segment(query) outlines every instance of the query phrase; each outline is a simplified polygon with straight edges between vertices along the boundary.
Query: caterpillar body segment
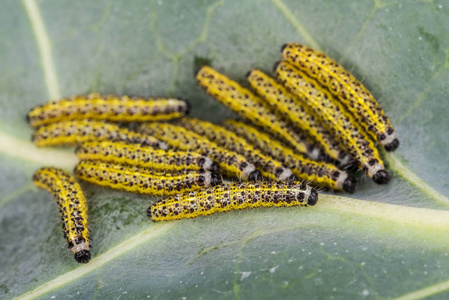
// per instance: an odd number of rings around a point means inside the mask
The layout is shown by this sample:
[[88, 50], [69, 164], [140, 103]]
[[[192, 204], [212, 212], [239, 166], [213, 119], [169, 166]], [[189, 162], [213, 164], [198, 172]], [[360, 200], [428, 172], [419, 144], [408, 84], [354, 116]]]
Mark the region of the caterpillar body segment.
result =
[[326, 88], [343, 103], [352, 113], [356, 120], [376, 139], [384, 146], [387, 151], [394, 151], [399, 145], [399, 141], [395, 136], [395, 131], [389, 119], [379, 104], [367, 88], [350, 73], [334, 60], [322, 53], [300, 44], [294, 43], [283, 45], [282, 52], [284, 59], [290, 62], [296, 67], [315, 79]]
[[112, 163], [133, 165], [151, 170], [167, 171], [174, 172], [188, 170], [200, 170], [198, 169], [210, 170], [213, 172], [219, 172], [218, 164], [214, 162], [208, 157], [196, 152], [190, 151], [181, 151], [157, 149], [147, 146], [119, 141], [92, 141], [81, 144], [75, 151], [80, 160], [98, 160]]
[[314, 188], [296, 181], [291, 182], [256, 182], [225, 184], [182, 195], [178, 195], [161, 200], [152, 205], [147, 211], [148, 216], [154, 221], [160, 221], [177, 220], [185, 218], [194, 218], [213, 214], [217, 212], [226, 212], [232, 210], [239, 210], [247, 208], [294, 206], [312, 206], [316, 204], [318, 200], [318, 193]]
[[378, 184], [385, 184], [389, 181], [390, 176], [385, 170], [384, 164], [374, 143], [362, 127], [354, 120], [352, 116], [340, 102], [330, 100], [333, 96], [313, 79], [289, 63], [284, 61], [278, 64], [275, 68], [276, 77], [292, 92], [296, 94], [301, 101], [316, 113], [326, 127], [340, 143], [341, 147], [346, 149], [356, 158], [364, 172]]
[[109, 163], [98, 161], [80, 161], [75, 168], [75, 175], [82, 180], [90, 182], [98, 185], [120, 190], [148, 195], [163, 196], [173, 195], [207, 187], [216, 185], [222, 182], [218, 174], [203, 170], [187, 170], [174, 173], [170, 172], [156, 172], [146, 169], [134, 166]]
[[356, 182], [354, 177], [339, 169], [334, 165], [329, 163], [313, 161], [300, 154], [296, 153], [292, 149], [254, 127], [248, 124], [239, 121], [231, 120], [227, 120], [223, 122], [223, 126], [229, 130], [244, 138], [266, 154], [273, 157], [291, 169], [292, 173], [300, 179], [310, 183], [310, 184], [339, 191], [344, 191], [350, 193], [354, 192], [356, 188]]
[[274, 79], [265, 74], [259, 70], [254, 69], [247, 74], [248, 81], [257, 94], [261, 96], [271, 107], [275, 111], [285, 120], [293, 126], [302, 130], [319, 142], [325, 151], [326, 155], [337, 163], [342, 169], [349, 168], [354, 164], [352, 157], [340, 148], [339, 144], [334, 139], [321, 125], [318, 120], [308, 108], [303, 105], [297, 100], [295, 95], [291, 94], [284, 86], [280, 84]]
[[96, 93], [93, 93], [86, 96], [75, 96], [57, 101], [52, 101], [42, 105], [37, 106], [30, 110], [27, 116], [27, 120], [31, 126], [36, 128], [40, 126], [63, 121], [88, 119], [99, 120], [104, 120], [116, 122], [129, 122], [136, 121], [140, 122], [170, 120], [184, 116], [189, 112], [189, 103], [182, 100], [169, 98], [162, 98], [148, 99], [124, 96], [117, 96], [113, 95], [103, 96]]
[[197, 119], [185, 117], [177, 121], [177, 123], [187, 129], [207, 138], [220, 146], [232, 151], [236, 152], [247, 158], [255, 167], [261, 171], [262, 176], [270, 180], [279, 181], [289, 180], [290, 181], [295, 181], [298, 179], [293, 175], [291, 170], [283, 166], [282, 163], [264, 154], [258, 149], [251, 144], [247, 142], [244, 138], [240, 137], [231, 131], [209, 122]]
[[321, 160], [324, 155], [322, 151], [309, 136], [292, 128], [282, 120], [281, 120], [271, 111], [269, 106], [260, 98], [247, 89], [211, 68], [207, 66], [203, 66], [197, 73], [196, 78], [200, 86], [209, 94], [243, 118], [262, 128], [271, 134], [287, 143], [296, 150], [306, 155], [315, 160]]
[[165, 142], [174, 148], [186, 151], [195, 151], [211, 158], [213, 161], [218, 163], [221, 170], [228, 176], [238, 178], [245, 181], [249, 181], [260, 180], [262, 177], [260, 171], [256, 170], [256, 167], [244, 157], [236, 152], [230, 151], [212, 142], [208, 139], [177, 125], [165, 123], [159, 123], [155, 122], [142, 124], [138, 127], [138, 131], [142, 134], [154, 136]]
[[86, 200], [82, 190], [75, 178], [65, 171], [60, 169], [49, 167], [45, 167], [36, 171], [33, 176], [33, 181], [35, 185], [50, 192], [55, 198], [59, 208], [64, 236], [68, 244], [68, 247], [74, 255], [75, 260], [79, 263], [86, 263], [90, 261], [91, 256], [89, 240], [88, 218], [87, 211], [88, 209]]
[[85, 142], [92, 141], [109, 140], [114, 141], [119, 140], [131, 143], [137, 143], [161, 149], [168, 149], [167, 145], [156, 138], [151, 136], [138, 134], [138, 133], [130, 131], [126, 128], [122, 128], [115, 124], [89, 120], [76, 120], [74, 121], [65, 121], [44, 126], [39, 127], [32, 135], [32, 140], [38, 147], [49, 146], [53, 146], [76, 145]]

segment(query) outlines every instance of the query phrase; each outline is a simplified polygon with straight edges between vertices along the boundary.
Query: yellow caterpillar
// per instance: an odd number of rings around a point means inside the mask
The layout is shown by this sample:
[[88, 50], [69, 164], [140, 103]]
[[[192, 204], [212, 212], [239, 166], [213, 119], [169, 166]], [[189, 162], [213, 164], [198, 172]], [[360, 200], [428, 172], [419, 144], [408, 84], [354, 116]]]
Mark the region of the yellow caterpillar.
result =
[[30, 110], [27, 116], [27, 120], [31, 126], [36, 128], [40, 126], [63, 121], [89, 119], [114, 121], [115, 122], [125, 122], [140, 121], [138, 122], [168, 120], [181, 117], [187, 114], [189, 110], [189, 103], [178, 99], [165, 98], [147, 99], [113, 95], [103, 96], [95, 93], [85, 96], [74, 96], [70, 98], [57, 101], [52, 101], [45, 104], [37, 106]]
[[386, 171], [382, 160], [373, 142], [370, 138], [341, 103], [330, 100], [333, 96], [313, 79], [289, 63], [284, 61], [279, 63], [275, 68], [276, 77], [290, 90], [297, 95], [302, 102], [319, 115], [323, 123], [326, 127], [340, 143], [340, 146], [352, 154], [358, 161], [363, 171], [378, 184], [385, 184], [389, 181], [390, 176]]
[[283, 118], [291, 123], [295, 127], [299, 128], [313, 137], [319, 142], [327, 155], [333, 160], [343, 169], [350, 168], [354, 162], [350, 155], [342, 150], [334, 139], [319, 123], [311, 111], [297, 100], [295, 95], [291, 94], [285, 87], [272, 78], [257, 69], [254, 69], [248, 73], [247, 78], [253, 89]]
[[315, 185], [340, 191], [344, 191], [350, 193], [354, 192], [356, 187], [356, 180], [345, 172], [340, 170], [335, 166], [329, 163], [313, 161], [300, 154], [296, 153], [290, 148], [275, 139], [252, 126], [239, 121], [231, 120], [226, 120], [223, 124], [224, 127], [242, 137], [266, 154], [271, 156], [278, 160], [291, 169], [292, 173], [300, 179]]
[[248, 90], [208, 66], [204, 66], [197, 73], [196, 78], [200, 86], [208, 93], [237, 114], [274, 135], [276, 137], [286, 142], [296, 150], [306, 155], [315, 160], [320, 160], [323, 155], [322, 150], [314, 144], [313, 140], [305, 134], [296, 131], [283, 121], [278, 118], [270, 109], [268, 105], [261, 99]]
[[132, 165], [152, 170], [169, 171], [173, 172], [187, 170], [200, 170], [198, 169], [210, 170], [213, 172], [219, 172], [218, 164], [214, 162], [208, 157], [195, 152], [155, 149], [153, 147], [143, 146], [139, 144], [132, 144], [120, 141], [93, 141], [81, 144], [75, 151], [80, 160], [100, 160], [100, 161]]
[[136, 133], [120, 127], [116, 124], [97, 121], [86, 120], [66, 121], [39, 127], [32, 135], [32, 140], [38, 147], [49, 146], [74, 145], [89, 141], [98, 140], [119, 140], [133, 143], [137, 143], [162, 149], [166, 149], [168, 148], [166, 144], [151, 136], [147, 136]]
[[266, 155], [249, 143], [243, 138], [230, 131], [206, 121], [186, 117], [179, 120], [177, 123], [189, 130], [206, 137], [213, 142], [227, 149], [238, 153], [247, 158], [249, 162], [253, 163], [257, 169], [261, 171], [262, 176], [268, 179], [276, 181], [285, 181], [283, 180], [293, 181], [297, 180], [296, 176], [292, 175], [292, 171], [282, 165], [282, 163]]
[[75, 260], [79, 263], [88, 263], [91, 257], [89, 242], [89, 235], [87, 209], [87, 203], [82, 190], [75, 178], [65, 171], [56, 168], [46, 167], [36, 171], [33, 176], [33, 181], [35, 185], [50, 192], [55, 198], [59, 208], [64, 233], [64, 237], [68, 243], [68, 247], [74, 255]]
[[147, 211], [147, 215], [154, 221], [160, 221], [177, 220], [185, 218], [192, 218], [209, 215], [219, 212], [226, 212], [233, 209], [238, 210], [247, 208], [293, 206], [312, 206], [316, 204], [318, 200], [318, 193], [314, 188], [296, 181], [279, 183], [273, 182], [261, 182], [241, 183], [225, 184], [202, 190], [193, 192], [183, 195], [178, 195], [161, 200], [152, 205]]
[[165, 172], [154, 172], [150, 170], [134, 166], [130, 166], [96, 161], [80, 161], [74, 171], [76, 176], [81, 179], [98, 185], [126, 191], [149, 195], [164, 196], [177, 194], [216, 185], [221, 183], [221, 179], [217, 173], [211, 173], [210, 171], [198, 170], [188, 170], [175, 173]]
[[283, 46], [282, 51], [284, 59], [288, 61], [298, 68], [314, 78], [340, 100], [353, 115], [358, 122], [362, 124], [367, 131], [384, 146], [387, 151], [393, 151], [399, 146], [399, 142], [395, 135], [394, 129], [385, 113], [379, 104], [372, 95], [351, 73], [346, 70], [339, 64], [324, 54], [300, 44], [292, 43]]
[[180, 126], [166, 123], [159, 123], [148, 123], [140, 125], [138, 131], [143, 134], [154, 136], [167, 143], [172, 147], [186, 151], [189, 150], [198, 152], [209, 157], [214, 161], [218, 163], [220, 167], [228, 177], [235, 177], [247, 181], [251, 181], [260, 180], [262, 176], [252, 163], [251, 163], [243, 156], [235, 152], [223, 148], [203, 137]]

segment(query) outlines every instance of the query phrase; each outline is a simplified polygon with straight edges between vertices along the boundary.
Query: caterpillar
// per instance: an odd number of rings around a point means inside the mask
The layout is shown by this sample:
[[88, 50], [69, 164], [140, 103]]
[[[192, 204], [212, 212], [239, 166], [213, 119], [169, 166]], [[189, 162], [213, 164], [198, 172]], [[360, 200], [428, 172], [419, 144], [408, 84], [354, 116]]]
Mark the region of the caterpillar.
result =
[[390, 176], [386, 171], [382, 160], [373, 142], [363, 128], [354, 120], [352, 116], [340, 102], [331, 100], [333, 96], [313, 79], [287, 62], [284, 61], [279, 63], [275, 67], [275, 73], [279, 80], [289, 89], [299, 97], [304, 105], [307, 105], [315, 113], [320, 116], [324, 126], [329, 130], [340, 143], [341, 147], [346, 148], [358, 161], [363, 171], [378, 184], [385, 184], [389, 181]]
[[120, 141], [93, 141], [81, 144], [76, 150], [77, 157], [83, 160], [100, 160], [100, 161], [132, 165], [152, 170], [169, 171], [173, 172], [187, 170], [197, 170], [202, 169], [217, 173], [219, 170], [218, 164], [214, 162], [208, 157], [198, 153], [190, 151], [182, 151], [155, 149], [153, 147], [143, 146], [139, 144], [132, 144]]
[[238, 153], [247, 158], [249, 162], [253, 163], [257, 169], [261, 171], [262, 176], [268, 179], [276, 181], [282, 181], [286, 180], [293, 181], [297, 180], [296, 176], [292, 174], [291, 170], [283, 166], [282, 163], [266, 155], [249, 143], [243, 138], [230, 131], [206, 121], [192, 118], [184, 117], [176, 123], [187, 129], [207, 138], [218, 145], [227, 149]]
[[188, 170], [175, 173], [165, 172], [156, 172], [146, 169], [133, 166], [101, 162], [102, 161], [80, 161], [74, 171], [76, 176], [82, 180], [87, 181], [102, 186], [110, 187], [116, 189], [148, 195], [164, 196], [187, 192], [193, 190], [216, 185], [221, 183], [221, 179], [217, 173], [203, 170]]
[[35, 185], [50, 192], [55, 198], [59, 208], [64, 236], [68, 244], [68, 247], [74, 255], [75, 260], [79, 263], [89, 263], [91, 256], [89, 241], [89, 231], [88, 226], [87, 203], [82, 190], [75, 178], [65, 171], [57, 168], [45, 167], [36, 171], [33, 176], [33, 181]]
[[367, 131], [384, 146], [387, 151], [393, 151], [399, 147], [399, 141], [395, 136], [395, 131], [389, 119], [379, 104], [367, 88], [350, 73], [339, 64], [326, 55], [313, 49], [297, 43], [290, 43], [284, 45], [281, 50], [284, 58], [296, 67], [314, 78], [340, 100], [353, 115], [358, 122], [362, 124]]
[[217, 212], [226, 212], [233, 209], [238, 210], [247, 208], [293, 206], [312, 206], [316, 204], [318, 200], [318, 194], [316, 189], [296, 181], [292, 182], [257, 182], [225, 184], [193, 192], [183, 195], [178, 195], [163, 199], [150, 206], [147, 211], [147, 215], [154, 221], [160, 221], [177, 220], [185, 218], [194, 218], [213, 214]]
[[203, 137], [180, 126], [166, 123], [159, 123], [158, 122], [141, 124], [138, 128], [138, 132], [155, 136], [170, 145], [171, 147], [186, 151], [187, 150], [195, 151], [207, 156], [219, 164], [220, 168], [228, 177], [235, 177], [247, 181], [251, 181], [260, 180], [262, 177], [260, 172], [256, 170], [255, 166], [251, 163], [243, 156], [235, 152], [223, 148]]
[[32, 140], [38, 147], [49, 146], [74, 145], [93, 140], [120, 140], [132, 143], [137, 143], [162, 149], [166, 149], [168, 148], [166, 144], [151, 136], [146, 136], [130, 131], [125, 128], [121, 128], [117, 125], [113, 123], [107, 123], [98, 121], [84, 120], [66, 121], [39, 127], [32, 135]]
[[190, 106], [188, 102], [179, 99], [163, 98], [147, 99], [113, 95], [103, 96], [96, 93], [93, 93], [86, 96], [74, 96], [70, 98], [57, 101], [53, 101], [32, 108], [27, 115], [27, 120], [30, 125], [35, 128], [40, 126], [63, 121], [88, 119], [114, 121], [115, 122], [125, 122], [140, 121], [138, 122], [168, 120], [184, 116], [189, 113]]
[[334, 165], [329, 163], [313, 161], [300, 154], [296, 153], [290, 148], [275, 139], [252, 126], [236, 120], [224, 120], [223, 127], [231, 131], [244, 138], [266, 154], [271, 156], [281, 162], [286, 166], [300, 179], [318, 186], [344, 192], [353, 193], [356, 187], [356, 183], [355, 179], [344, 171], [340, 170]]
[[198, 72], [196, 78], [200, 86], [209, 94], [243, 118], [268, 131], [276, 137], [286, 142], [296, 150], [306, 155], [315, 160], [321, 160], [323, 156], [322, 150], [316, 145], [312, 139], [305, 134], [295, 130], [275, 115], [264, 101], [247, 89], [211, 68], [207, 66], [202, 66]]
[[351, 156], [340, 148], [338, 144], [330, 134], [320, 125], [318, 121], [308, 108], [303, 105], [297, 100], [295, 95], [291, 94], [284, 86], [278, 83], [272, 78], [257, 69], [254, 69], [247, 74], [247, 80], [255, 91], [272, 107], [274, 111], [278, 112], [282, 118], [289, 121], [293, 126], [299, 128], [313, 137], [320, 143], [325, 152], [331, 159], [336, 161], [337, 165], [343, 169], [347, 168], [351, 168], [354, 162]]

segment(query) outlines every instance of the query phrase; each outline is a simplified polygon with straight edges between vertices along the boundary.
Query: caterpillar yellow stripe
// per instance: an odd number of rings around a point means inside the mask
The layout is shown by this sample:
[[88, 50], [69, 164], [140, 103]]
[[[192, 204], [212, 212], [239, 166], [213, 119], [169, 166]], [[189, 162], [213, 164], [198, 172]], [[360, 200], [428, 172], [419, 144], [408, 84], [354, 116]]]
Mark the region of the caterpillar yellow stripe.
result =
[[31, 126], [36, 128], [40, 126], [63, 121], [89, 119], [100, 120], [104, 120], [116, 122], [129, 122], [136, 121], [140, 122], [169, 120], [185, 116], [189, 111], [190, 107], [188, 102], [182, 100], [170, 98], [157, 98], [153, 99], [111, 95], [103, 96], [96, 93], [93, 93], [86, 96], [74, 96], [70, 98], [57, 101], [52, 101], [42, 105], [37, 106], [31, 109], [27, 116], [27, 120]]
[[247, 74], [247, 80], [255, 91], [272, 107], [273, 111], [276, 111], [283, 119], [288, 121], [293, 126], [302, 130], [307, 133], [320, 143], [326, 154], [333, 160], [343, 169], [350, 168], [354, 162], [351, 156], [340, 148], [338, 144], [334, 139], [321, 125], [311, 111], [297, 100], [295, 95], [291, 94], [285, 87], [258, 69], [254, 69]]
[[318, 200], [318, 194], [316, 189], [296, 181], [292, 182], [256, 182], [225, 184], [182, 195], [178, 195], [160, 200], [148, 208], [147, 215], [154, 221], [162, 221], [177, 220], [185, 218], [194, 218], [213, 214], [217, 212], [226, 212], [232, 210], [239, 210], [248, 208], [294, 206], [312, 206], [316, 204]]
[[222, 126], [244, 138], [266, 154], [273, 157], [291, 169], [292, 173], [300, 179], [310, 183], [310, 184], [339, 191], [344, 191], [350, 193], [354, 192], [356, 188], [356, 183], [355, 179], [344, 171], [340, 170], [334, 165], [329, 163], [313, 161], [300, 154], [294, 152], [293, 150], [272, 137], [264, 133], [252, 126], [236, 120], [225, 120]]
[[283, 46], [282, 51], [284, 59], [288, 61], [298, 68], [317, 80], [321, 84], [324, 86], [346, 106], [358, 122], [362, 124], [367, 131], [384, 146], [387, 151], [394, 151], [399, 145], [399, 141], [395, 136], [395, 131], [389, 119], [379, 104], [367, 88], [350, 73], [335, 61], [326, 55], [313, 49], [297, 43], [290, 43]]
[[111, 187], [109, 188], [148, 195], [163, 196], [173, 195], [207, 187], [216, 185], [222, 182], [219, 175], [202, 169], [198, 170], [187, 170], [174, 173], [168, 172], [156, 172], [139, 167], [95, 161], [80, 161], [75, 168], [75, 175], [82, 180], [102, 186]]
[[312, 139], [302, 132], [295, 130], [282, 120], [281, 120], [271, 111], [269, 106], [261, 99], [248, 90], [244, 88], [234, 81], [221, 74], [215, 70], [207, 66], [203, 66], [195, 76], [200, 86], [209, 94], [243, 118], [262, 128], [278, 138], [288, 143], [291, 147], [315, 160], [321, 160], [323, 156], [322, 150], [316, 145]]
[[218, 146], [218, 145], [201, 136], [182, 127], [171, 124], [153, 122], [155, 123], [149, 123], [141, 124], [138, 130], [140, 133], [154, 136], [165, 142], [174, 148], [186, 151], [195, 151], [207, 156], [219, 164], [220, 168], [227, 176], [237, 178], [241, 180], [248, 181], [260, 180], [262, 177], [260, 172], [256, 170], [255, 166], [251, 163], [243, 156], [237, 153]]
[[196, 152], [190, 151], [164, 150], [138, 144], [133, 144], [120, 141], [93, 141], [81, 144], [75, 151], [80, 160], [100, 160], [100, 161], [132, 165], [152, 170], [167, 171], [173, 172], [187, 170], [196, 170], [203, 169], [218, 173], [219, 169], [218, 164], [214, 162], [208, 157]]
[[186, 117], [179, 120], [177, 123], [189, 130], [206, 137], [215, 143], [227, 149], [238, 153], [247, 158], [249, 162], [253, 163], [257, 169], [261, 171], [262, 176], [268, 179], [276, 181], [285, 181], [283, 180], [293, 181], [297, 180], [296, 176], [292, 174], [291, 170], [283, 166], [282, 163], [264, 154], [243, 138], [230, 131], [206, 121]]
[[119, 140], [133, 143], [137, 143], [161, 149], [168, 149], [167, 145], [156, 138], [151, 136], [138, 134], [125, 128], [120, 128], [117, 124], [88, 120], [76, 120], [74, 121], [65, 121], [44, 126], [39, 127], [32, 135], [32, 140], [38, 147], [49, 146], [53, 146], [76, 145], [84, 142], [98, 140]]
[[301, 101], [320, 116], [324, 126], [329, 130], [340, 143], [341, 147], [347, 149], [358, 161], [363, 171], [378, 184], [385, 184], [390, 180], [390, 175], [385, 170], [384, 164], [374, 143], [362, 127], [355, 121], [350, 113], [341, 102], [331, 100], [333, 96], [313, 79], [306, 74], [287, 62], [283, 61], [278, 64], [275, 68], [276, 77], [292, 92], [296, 94]]
[[82, 190], [75, 178], [65, 171], [60, 169], [49, 167], [45, 167], [36, 171], [33, 176], [33, 181], [35, 185], [50, 192], [55, 198], [59, 208], [64, 236], [68, 244], [68, 247], [74, 255], [75, 260], [79, 263], [88, 263], [91, 257], [89, 238], [88, 220], [87, 209], [88, 211], [87, 203]]

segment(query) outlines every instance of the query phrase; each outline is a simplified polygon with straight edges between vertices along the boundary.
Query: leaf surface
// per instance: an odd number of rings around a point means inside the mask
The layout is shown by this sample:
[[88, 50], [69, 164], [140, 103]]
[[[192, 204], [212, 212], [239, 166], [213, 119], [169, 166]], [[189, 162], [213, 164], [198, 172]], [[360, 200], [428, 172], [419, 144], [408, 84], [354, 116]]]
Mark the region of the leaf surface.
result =
[[[446, 179], [449, 174], [449, 130], [447, 96], [449, 92], [449, 4], [445, 1], [303, 1], [283, 0], [261, 1], [63, 1], [7, 0], [0, 11], [0, 202], [0, 296], [8, 299], [13, 297], [62, 299], [111, 298], [271, 298], [344, 299], [362, 297], [369, 299], [402, 297], [408, 299], [427, 297], [442, 299], [449, 297], [449, 187]], [[280, 45], [293, 41], [303, 43], [326, 52], [361, 79], [383, 106], [397, 129], [402, 146], [393, 154], [385, 154], [386, 161], [395, 178], [386, 186], [377, 186], [362, 176], [359, 190], [354, 195], [322, 195], [317, 206], [310, 208], [277, 208], [234, 212], [178, 222], [153, 223], [146, 218], [145, 209], [157, 199], [82, 184], [88, 199], [94, 259], [87, 265], [77, 265], [63, 240], [56, 204], [49, 194], [34, 187], [31, 181], [33, 171], [42, 166], [55, 166], [71, 170], [77, 161], [71, 149], [37, 149], [30, 142], [31, 131], [24, 118], [29, 108], [52, 99], [93, 92], [149, 96], [174, 95], [190, 99], [194, 116], [214, 121], [233, 115], [196, 86], [193, 74], [197, 65], [206, 62], [243, 84], [246, 71], [255, 66], [269, 72], [274, 62], [280, 59]]]

